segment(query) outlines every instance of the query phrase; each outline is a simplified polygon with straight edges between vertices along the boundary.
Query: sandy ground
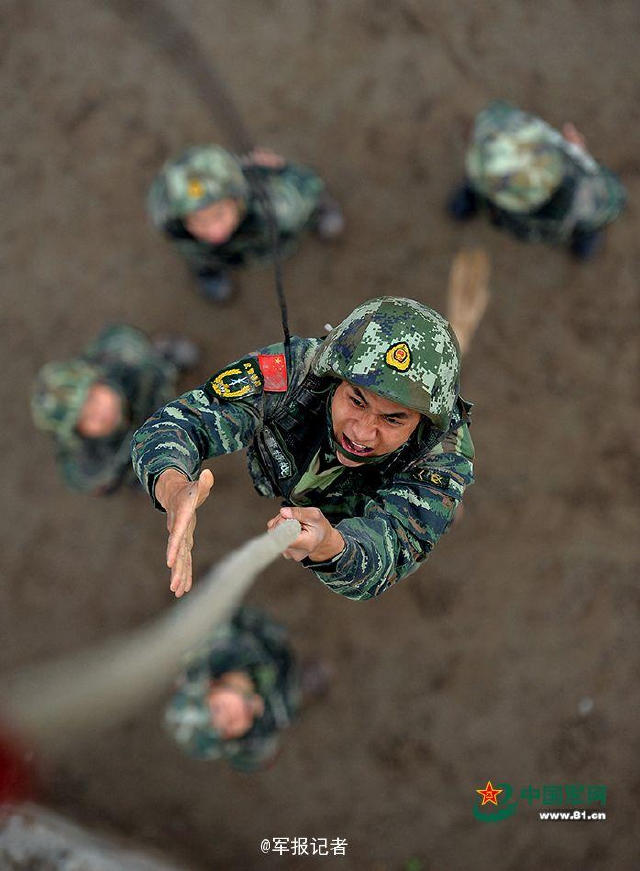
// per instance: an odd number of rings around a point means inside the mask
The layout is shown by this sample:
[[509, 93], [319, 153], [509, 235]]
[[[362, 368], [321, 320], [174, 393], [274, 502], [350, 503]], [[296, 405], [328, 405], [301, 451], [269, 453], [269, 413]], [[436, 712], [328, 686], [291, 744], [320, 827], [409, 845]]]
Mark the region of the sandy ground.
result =
[[[309, 239], [285, 270], [292, 332], [315, 336], [365, 298], [383, 293], [408, 295], [442, 308], [450, 258], [462, 244], [486, 244], [494, 266], [493, 300], [464, 368], [463, 393], [476, 403], [477, 484], [467, 493], [465, 517], [419, 572], [377, 601], [355, 604], [331, 593], [301, 568], [279, 560], [260, 580], [249, 598], [282, 618], [302, 654], [322, 654], [337, 670], [330, 700], [309, 710], [291, 730], [275, 767], [251, 778], [185, 759], [163, 734], [158, 705], [42, 766], [45, 801], [74, 818], [137, 838], [198, 869], [326, 868], [395, 871], [415, 856], [425, 871], [449, 868], [631, 870], [637, 867], [638, 750], [638, 512], [638, 232], [640, 87], [637, 74], [638, 5], [632, 0], [555, 0], [472, 3], [358, 0], [171, 0], [215, 58], [259, 142], [317, 167], [345, 206], [349, 234], [333, 248]], [[271, 272], [249, 274], [234, 305], [217, 309], [196, 298], [182, 265], [145, 219], [144, 193], [160, 161], [190, 143], [224, 140], [224, 134], [181, 76], [103, 2], [2, 0], [2, 174], [4, 287], [1, 399], [4, 413], [1, 636], [5, 669], [53, 656], [141, 623], [172, 605], [163, 563], [164, 523], [142, 495], [131, 492], [100, 500], [68, 493], [57, 479], [47, 438], [32, 427], [28, 407], [29, 382], [45, 360], [69, 358], [108, 321], [130, 322], [152, 331], [176, 328], [198, 340], [205, 352], [193, 384], [248, 350], [280, 338]], [[444, 217], [442, 203], [460, 175], [468, 122], [487, 100], [500, 95], [559, 124], [570, 119], [586, 134], [592, 152], [622, 174], [631, 202], [594, 264], [576, 266], [563, 251], [513, 242], [480, 221], [461, 228]], [[262, 528], [277, 507], [254, 494], [239, 455], [216, 462], [217, 487], [200, 518], [196, 563], [203, 569]], [[607, 785], [607, 822], [542, 822], [524, 799], [511, 819], [488, 825], [473, 817], [474, 792], [488, 781], [511, 783], [516, 798], [527, 785]], [[345, 858], [261, 856], [263, 837], [347, 838]]]

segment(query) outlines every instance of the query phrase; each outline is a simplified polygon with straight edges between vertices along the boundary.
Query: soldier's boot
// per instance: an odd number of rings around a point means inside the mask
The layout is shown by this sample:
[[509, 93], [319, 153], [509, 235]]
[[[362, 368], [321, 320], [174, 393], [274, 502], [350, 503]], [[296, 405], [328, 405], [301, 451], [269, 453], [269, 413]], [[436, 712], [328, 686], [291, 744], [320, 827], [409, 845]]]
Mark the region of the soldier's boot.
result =
[[447, 210], [450, 216], [458, 221], [466, 221], [473, 217], [478, 212], [478, 204], [476, 195], [472, 188], [466, 182], [454, 191], [447, 202]]
[[573, 234], [570, 245], [571, 252], [576, 259], [583, 261], [587, 261], [593, 258], [601, 248], [604, 236], [602, 230], [586, 231], [579, 231], [575, 230]]
[[199, 295], [211, 302], [220, 303], [228, 301], [233, 294], [233, 284], [228, 272], [224, 271], [201, 273], [197, 275]]
[[187, 372], [195, 368], [199, 361], [201, 356], [199, 348], [196, 344], [186, 337], [178, 334], [163, 334], [153, 337], [153, 343], [154, 347], [162, 357], [174, 364], [180, 372]]
[[305, 706], [316, 700], [320, 699], [327, 695], [333, 675], [333, 670], [329, 664], [320, 659], [308, 659], [302, 663], [300, 670], [300, 684], [301, 702]]
[[345, 219], [341, 208], [337, 201], [328, 194], [324, 193], [321, 198], [316, 209], [314, 229], [319, 238], [325, 241], [331, 241], [341, 236], [344, 231], [345, 225]]

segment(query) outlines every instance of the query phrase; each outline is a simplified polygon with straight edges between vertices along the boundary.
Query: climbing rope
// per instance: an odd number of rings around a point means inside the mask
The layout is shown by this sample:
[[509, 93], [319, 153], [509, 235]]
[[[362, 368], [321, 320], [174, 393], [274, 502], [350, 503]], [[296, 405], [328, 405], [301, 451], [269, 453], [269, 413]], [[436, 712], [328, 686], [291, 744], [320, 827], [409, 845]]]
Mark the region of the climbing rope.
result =
[[117, 722], [141, 708], [167, 687], [182, 668], [188, 655], [206, 641], [217, 626], [226, 624], [260, 572], [292, 544], [302, 530], [297, 520], [286, 520], [270, 531], [249, 541], [211, 568], [185, 600], [173, 605], [169, 612], [147, 626], [88, 650], [78, 652], [53, 663], [29, 667], [17, 673], [0, 678], [0, 721], [8, 734], [19, 736], [21, 744], [39, 749], [60, 747], [71, 744], [76, 738]]
[[[141, 36], [153, 43], [157, 49], [167, 56], [180, 72], [188, 78], [193, 88], [225, 131], [233, 151], [249, 159], [255, 145], [233, 100], [223, 80], [195, 37], [166, 5], [162, 0], [108, 0], [108, 4], [129, 24], [134, 24]], [[282, 325], [287, 372], [291, 372], [290, 337], [287, 306], [283, 283], [281, 258], [276, 217], [268, 189], [254, 167], [245, 167], [250, 185], [264, 212], [269, 226], [273, 255], [275, 286]]]

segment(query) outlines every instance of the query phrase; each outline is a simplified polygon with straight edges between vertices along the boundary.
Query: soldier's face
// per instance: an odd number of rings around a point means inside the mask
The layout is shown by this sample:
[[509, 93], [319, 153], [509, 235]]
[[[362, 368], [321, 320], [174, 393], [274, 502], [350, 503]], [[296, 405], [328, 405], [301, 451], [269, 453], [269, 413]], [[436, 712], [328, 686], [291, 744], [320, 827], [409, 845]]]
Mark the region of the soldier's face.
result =
[[[353, 385], [343, 380], [334, 393], [331, 408], [332, 423], [334, 436], [339, 445], [343, 446], [349, 453], [364, 457], [379, 456], [394, 451], [408, 440], [420, 421], [419, 413], [379, 396], [364, 388]], [[336, 456], [340, 463], [350, 468], [362, 464], [342, 454], [337, 449]]]
[[118, 428], [123, 418], [123, 408], [122, 399], [118, 392], [106, 384], [96, 383], [90, 388], [76, 425], [77, 433], [86, 438], [98, 438], [108, 436]]
[[187, 229], [193, 236], [212, 245], [221, 245], [229, 239], [240, 223], [240, 210], [238, 202], [231, 198], [226, 198], [196, 211], [190, 213], [185, 217], [184, 222]]
[[234, 686], [227, 686], [223, 683], [214, 683], [209, 694], [209, 708], [213, 726], [223, 739], [239, 738], [247, 733], [251, 728], [255, 718], [264, 708], [262, 700], [259, 696], [244, 692]]

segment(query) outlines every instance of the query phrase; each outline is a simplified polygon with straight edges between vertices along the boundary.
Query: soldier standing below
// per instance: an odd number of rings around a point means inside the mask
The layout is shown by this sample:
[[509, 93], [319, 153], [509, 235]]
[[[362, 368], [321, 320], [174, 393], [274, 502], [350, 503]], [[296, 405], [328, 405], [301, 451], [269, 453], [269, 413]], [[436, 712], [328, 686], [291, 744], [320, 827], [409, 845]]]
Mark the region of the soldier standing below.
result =
[[196, 362], [197, 350], [185, 339], [165, 339], [156, 346], [138, 329], [125, 325], [114, 325], [104, 329], [79, 357], [65, 362], [50, 362], [41, 369], [34, 383], [31, 404], [34, 421], [38, 428], [50, 433], [55, 441], [57, 463], [64, 482], [73, 489], [100, 495], [112, 493], [125, 481], [135, 482], [130, 465], [130, 443], [133, 432], [151, 413], [175, 394], [178, 369], [188, 369]]
[[471, 145], [466, 155], [466, 180], [449, 201], [449, 211], [456, 220], [467, 220], [481, 209], [486, 209], [493, 224], [510, 232], [519, 239], [568, 245], [575, 258], [586, 260], [595, 254], [603, 238], [603, 227], [620, 215], [626, 200], [625, 191], [617, 176], [599, 163], [588, 153], [584, 139], [572, 124], [565, 124], [562, 134], [540, 119], [501, 101], [494, 101], [476, 117]]
[[272, 232], [264, 205], [251, 182], [252, 175], [257, 177], [270, 199], [276, 223], [279, 250], [285, 255], [291, 252], [305, 229], [313, 229], [322, 239], [333, 239], [343, 231], [344, 220], [338, 204], [327, 194], [323, 180], [307, 167], [288, 163], [267, 149], [256, 149], [244, 160], [217, 146], [193, 146], [166, 163], [150, 188], [147, 207], [154, 223], [175, 245], [197, 278], [201, 295], [212, 301], [220, 302], [229, 298], [233, 290], [229, 272], [253, 263], [269, 263], [273, 258]]
[[[167, 729], [187, 755], [202, 760], [225, 759], [236, 769], [249, 773], [263, 768], [273, 761], [279, 746], [279, 732], [289, 725], [299, 711], [304, 683], [288, 641], [286, 631], [260, 611], [245, 606], [239, 609], [227, 625], [216, 630], [211, 639], [191, 660], [178, 681], [175, 693], [166, 708], [165, 721]], [[327, 688], [321, 684], [327, 680], [323, 675], [313, 688], [318, 693]]]
[[[250, 476], [261, 495], [284, 498], [285, 507], [267, 524], [271, 527], [291, 516], [302, 523], [302, 533], [284, 555], [303, 563], [332, 591], [356, 600], [374, 597], [419, 567], [450, 525], [465, 489], [473, 480], [473, 446], [468, 429], [470, 405], [459, 397], [460, 351], [451, 325], [430, 307], [409, 299], [385, 296], [360, 305], [323, 339], [291, 338], [291, 371], [286, 373], [282, 343], [247, 356], [214, 374], [208, 382], [159, 410], [133, 437], [133, 463], [139, 478], [159, 509], [166, 509], [169, 538], [166, 561], [171, 570], [171, 589], [178, 597], [191, 588], [191, 554], [197, 509], [208, 496], [214, 479], [209, 469], [199, 472], [204, 459], [246, 448]], [[466, 348], [477, 323], [467, 323]]]

